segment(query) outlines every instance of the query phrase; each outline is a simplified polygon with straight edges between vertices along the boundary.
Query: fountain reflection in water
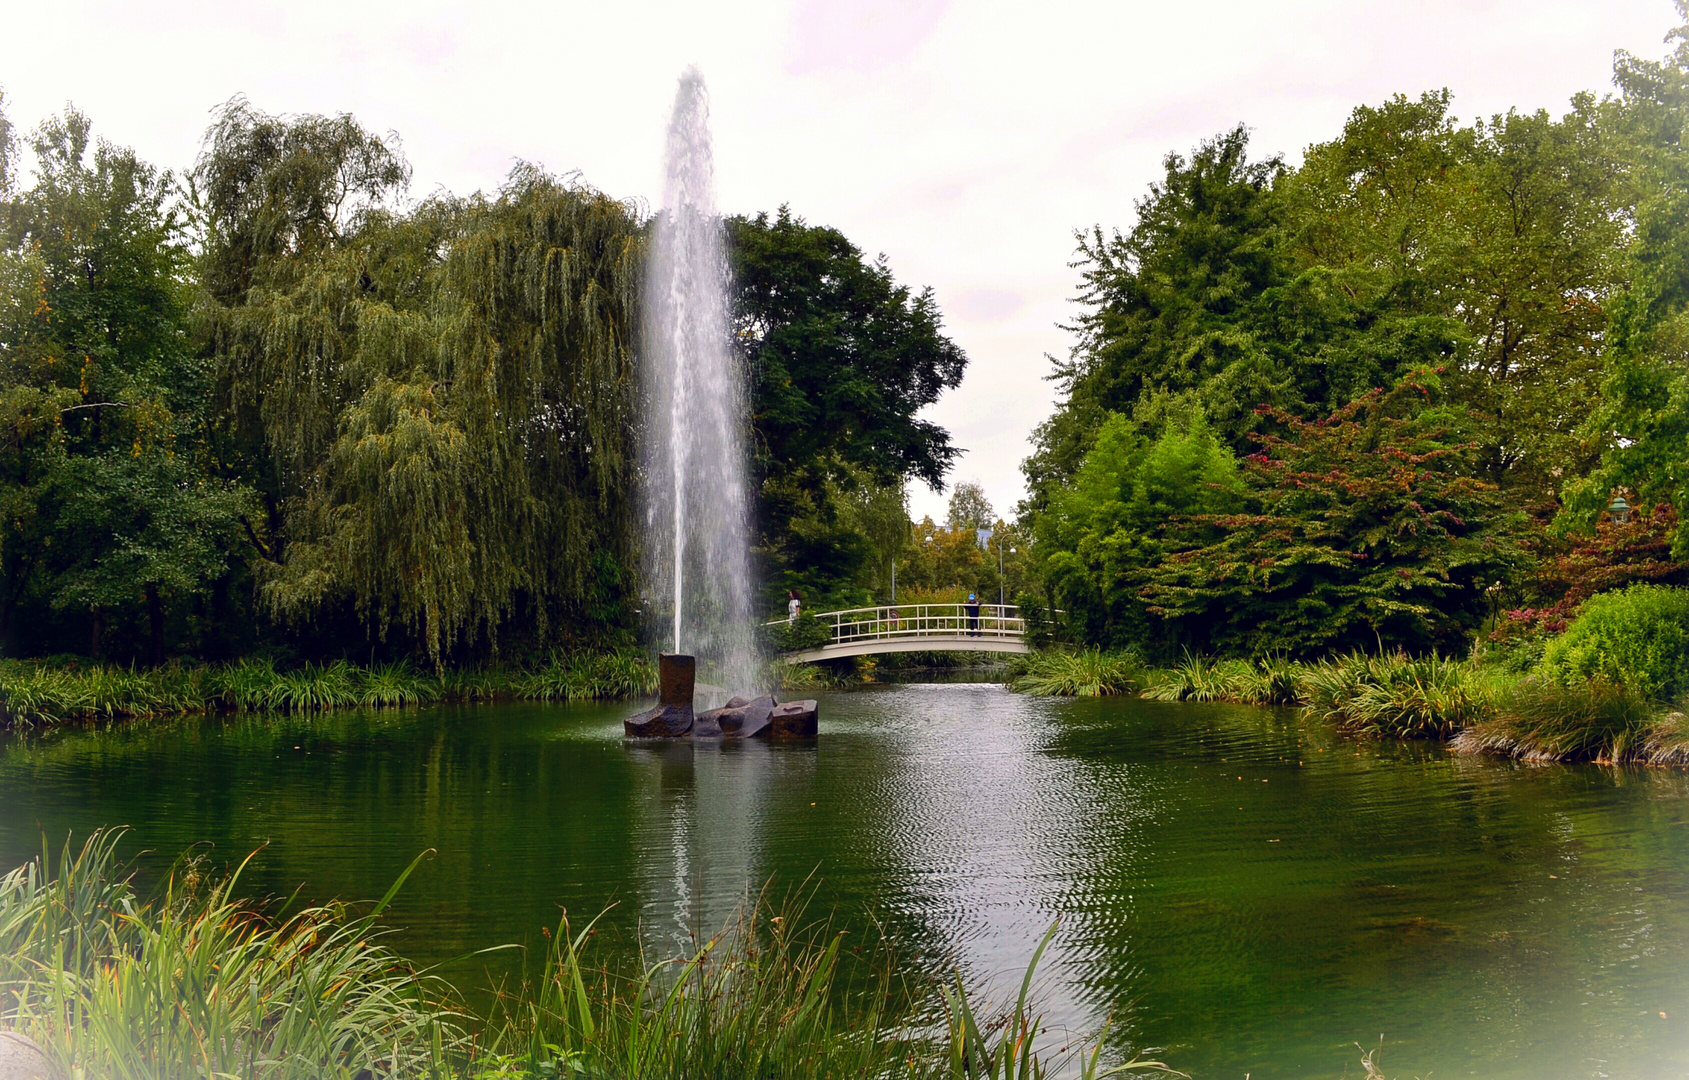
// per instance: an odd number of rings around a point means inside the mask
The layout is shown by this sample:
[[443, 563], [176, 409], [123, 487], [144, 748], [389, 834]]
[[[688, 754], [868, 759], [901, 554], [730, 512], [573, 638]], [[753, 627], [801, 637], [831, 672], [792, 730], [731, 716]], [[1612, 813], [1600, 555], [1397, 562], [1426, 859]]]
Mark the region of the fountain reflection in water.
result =
[[707, 92], [701, 74], [693, 67], [681, 76], [667, 135], [662, 210], [657, 220], [646, 289], [644, 459], [647, 580], [655, 610], [668, 616], [664, 646], [697, 655], [713, 681], [728, 687], [752, 687], [757, 669], [752, 633], [744, 429], [748, 419], [745, 368], [730, 343], [726, 261], [721, 221], [716, 212]]

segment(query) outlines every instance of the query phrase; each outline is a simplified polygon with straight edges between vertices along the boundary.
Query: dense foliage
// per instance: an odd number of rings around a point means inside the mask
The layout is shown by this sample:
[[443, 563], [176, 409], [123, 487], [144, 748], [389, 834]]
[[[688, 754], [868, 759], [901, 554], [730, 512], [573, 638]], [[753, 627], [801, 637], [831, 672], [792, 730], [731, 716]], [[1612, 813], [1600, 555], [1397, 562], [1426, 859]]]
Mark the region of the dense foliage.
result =
[[815, 601], [844, 605], [873, 602], [908, 532], [903, 486], [911, 478], [939, 488], [957, 452], [945, 430], [918, 414], [961, 380], [967, 358], [941, 331], [941, 315], [930, 290], [917, 293], [895, 282], [883, 258], [871, 262], [837, 229], [809, 225], [783, 207], [777, 214], [729, 219], [728, 227], [735, 291], [735, 338], [747, 355], [754, 385], [753, 452], [760, 492], [759, 534], [765, 581], [775, 596], [794, 588]]
[[[88, 120], [72, 111], [33, 134], [34, 183], [21, 186], [13, 129], [0, 125], [0, 650], [35, 655], [70, 652], [161, 662], [168, 652], [218, 660], [254, 650], [328, 658], [350, 651], [430, 663], [632, 642], [640, 632], [635, 494], [641, 275], [649, 221], [637, 206], [521, 165], [495, 194], [406, 200], [410, 170], [393, 139], [368, 132], [349, 116], [270, 117], [238, 98], [220, 110], [195, 166], [181, 179], [92, 138]], [[810, 226], [784, 212], [728, 222], [737, 278], [735, 339], [750, 353], [762, 544], [770, 584], [872, 601], [909, 538], [904, 481], [940, 484], [956, 452], [943, 429], [917, 415], [960, 379], [966, 357], [944, 336], [932, 294], [908, 290], [835, 230]]]
[[[1081, 233], [1078, 344], [1054, 373], [1063, 395], [1035, 436], [1021, 521], [1038, 540], [1034, 565], [1071, 639], [1165, 655], [1181, 646], [1252, 656], [1361, 648], [1460, 651], [1482, 636], [1540, 637], [1563, 627], [1588, 596], [1633, 580], [1682, 580], [1689, 469], [1689, 247], [1689, 166], [1680, 139], [1689, 122], [1689, 28], [1663, 63], [1619, 55], [1614, 96], [1577, 95], [1564, 115], [1513, 112], [1462, 124], [1446, 90], [1356, 108], [1338, 137], [1309, 147], [1299, 165], [1251, 157], [1242, 126], [1167, 161], [1128, 231]], [[1607, 508], [1617, 494], [1659, 509], [1614, 519]]]
[[1623, 684], [1647, 696], [1670, 700], [1689, 693], [1689, 590], [1640, 584], [1618, 591], [1601, 594], [1588, 601], [1566, 632], [1549, 643], [1542, 662], [1542, 669], [1557, 681], [1568, 684], [1597, 679]]
[[88, 119], [72, 112], [35, 132], [36, 184], [15, 196], [0, 187], [0, 607], [0, 641], [19, 645], [19, 622], [79, 621], [86, 628], [79, 643], [98, 656], [110, 620], [143, 615], [151, 658], [162, 658], [166, 599], [201, 596], [224, 574], [237, 544], [236, 523], [246, 506], [246, 491], [218, 475], [214, 438], [214, 369], [195, 354], [190, 265], [173, 177], [143, 164], [127, 151], [92, 141]]

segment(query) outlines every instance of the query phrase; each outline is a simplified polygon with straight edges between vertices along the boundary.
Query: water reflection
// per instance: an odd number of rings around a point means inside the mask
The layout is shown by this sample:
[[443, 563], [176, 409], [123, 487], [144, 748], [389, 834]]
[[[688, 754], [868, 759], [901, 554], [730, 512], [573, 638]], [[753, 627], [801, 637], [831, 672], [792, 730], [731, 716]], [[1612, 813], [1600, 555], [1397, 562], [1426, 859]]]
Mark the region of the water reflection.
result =
[[1018, 697], [992, 685], [886, 687], [823, 699], [821, 740], [806, 746], [723, 743], [626, 744], [618, 735], [623, 706], [461, 708], [303, 719], [188, 720], [0, 740], [0, 860], [10, 865], [39, 849], [41, 835], [128, 822], [151, 874], [189, 843], [212, 841], [219, 859], [267, 845], [245, 878], [258, 893], [375, 898], [423, 848], [438, 852], [408, 883], [395, 910], [399, 948], [468, 982], [510, 975], [511, 955], [454, 960], [500, 942], [536, 942], [564, 908], [579, 917], [605, 909], [609, 946], [667, 953], [712, 930], [767, 881], [777, 897], [810, 881], [812, 911], [860, 934], [877, 919], [909, 965], [935, 975], [956, 969], [1003, 1000], [1048, 925], [1062, 921], [1039, 991], [1052, 1025], [1092, 1030], [1108, 1017], [1120, 1049], [1159, 1045], [1178, 1067], [1200, 1076], [1354, 1075], [1357, 1043], [1384, 1042], [1390, 1075], [1665, 1076], [1689, 1072], [1689, 778], [1678, 772], [1532, 767], [1447, 756], [1430, 744], [1358, 744], [1287, 712], [1127, 701], [1051, 701]]

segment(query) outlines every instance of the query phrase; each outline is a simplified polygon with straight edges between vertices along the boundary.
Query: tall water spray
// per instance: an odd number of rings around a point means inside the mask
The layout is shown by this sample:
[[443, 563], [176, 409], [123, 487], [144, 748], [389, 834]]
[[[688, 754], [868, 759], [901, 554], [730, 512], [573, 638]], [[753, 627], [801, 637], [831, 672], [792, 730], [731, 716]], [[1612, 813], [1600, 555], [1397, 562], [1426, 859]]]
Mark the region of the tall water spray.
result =
[[650, 256], [646, 293], [644, 454], [647, 576], [656, 610], [670, 616], [672, 651], [695, 653], [730, 688], [749, 688], [755, 676], [744, 433], [748, 422], [746, 372], [730, 340], [728, 274], [721, 221], [716, 211], [707, 91], [695, 67], [681, 76], [667, 133], [662, 207]]

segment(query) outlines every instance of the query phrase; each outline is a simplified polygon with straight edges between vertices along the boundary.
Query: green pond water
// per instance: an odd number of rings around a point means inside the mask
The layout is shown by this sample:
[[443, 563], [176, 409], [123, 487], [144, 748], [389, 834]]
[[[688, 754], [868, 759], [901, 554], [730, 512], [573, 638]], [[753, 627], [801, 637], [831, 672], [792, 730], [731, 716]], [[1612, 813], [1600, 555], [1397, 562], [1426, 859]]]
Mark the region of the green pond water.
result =
[[422, 849], [435, 849], [402, 892], [393, 912], [397, 948], [470, 984], [509, 974], [516, 952], [463, 960], [471, 951], [507, 942], [535, 943], [561, 910], [592, 915], [611, 902], [609, 948], [678, 948], [690, 931], [719, 927], [748, 892], [771, 880], [779, 892], [811, 879], [811, 911], [859, 928], [879, 919], [909, 964], [960, 970], [1000, 1002], [1049, 924], [1061, 920], [1037, 993], [1053, 1027], [1090, 1032], [1112, 1015], [1109, 1039], [1122, 1048], [1157, 1047], [1165, 1060], [1198, 1078], [1360, 1077], [1358, 1042], [1394, 1077], [1689, 1077], [1689, 777], [1681, 772], [1524, 765], [1450, 756], [1434, 745], [1355, 742], [1288, 711], [1115, 700], [1067, 701], [1016, 696], [993, 684], [887, 686], [822, 698], [821, 738], [813, 745], [633, 745], [619, 737], [626, 705], [455, 707], [297, 718], [210, 718], [12, 737], [0, 742], [0, 864], [15, 865], [71, 830], [128, 824], [143, 873], [157, 875], [183, 847], [202, 842], [220, 863], [265, 845], [243, 879], [252, 894], [377, 898]]

